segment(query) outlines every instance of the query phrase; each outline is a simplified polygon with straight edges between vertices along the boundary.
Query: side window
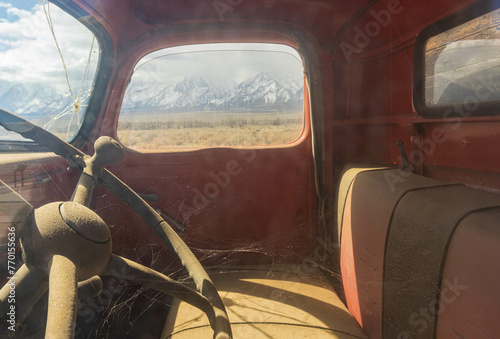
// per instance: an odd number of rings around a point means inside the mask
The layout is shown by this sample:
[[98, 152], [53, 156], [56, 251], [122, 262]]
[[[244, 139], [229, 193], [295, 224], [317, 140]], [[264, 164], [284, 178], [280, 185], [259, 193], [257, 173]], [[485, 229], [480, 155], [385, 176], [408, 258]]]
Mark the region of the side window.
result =
[[292, 47], [276, 44], [233, 44], [206, 44], [163, 49], [147, 55], [137, 63], [124, 97], [118, 124], [118, 136], [122, 143], [133, 149], [159, 149], [193, 147], [271, 145], [291, 143], [301, 135], [304, 121], [303, 98], [304, 87], [303, 64], [297, 52]]
[[[33, 0], [0, 2], [0, 108], [11, 112], [48, 130], [65, 140], [70, 141], [78, 131], [83, 118], [88, 99], [91, 94], [99, 55], [99, 46], [91, 31], [76, 19], [55, 5], [47, 1]], [[26, 140], [16, 134], [0, 128], [0, 140]]]
[[[424, 69], [416, 69], [417, 77], [424, 75], [416, 89], [421, 95], [416, 98], [417, 103], [421, 108], [424, 114], [434, 115], [439, 114], [449, 116], [470, 116], [477, 115], [498, 114], [498, 112], [490, 109], [500, 101], [500, 10], [495, 10], [428, 37], [423, 45], [423, 51], [418, 50], [417, 53], [423, 53], [420, 66]], [[430, 27], [424, 35], [435, 28]], [[420, 59], [418, 54], [416, 60]]]

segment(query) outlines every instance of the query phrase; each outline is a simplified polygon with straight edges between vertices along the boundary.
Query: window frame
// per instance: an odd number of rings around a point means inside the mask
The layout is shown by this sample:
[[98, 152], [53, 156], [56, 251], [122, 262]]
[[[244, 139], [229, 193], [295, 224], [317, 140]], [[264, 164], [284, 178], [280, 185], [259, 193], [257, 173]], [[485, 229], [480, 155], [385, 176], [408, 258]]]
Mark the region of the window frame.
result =
[[[50, 2], [57, 6], [82, 24], [94, 35], [99, 44], [99, 53], [96, 70], [93, 82], [93, 90], [88, 100], [87, 106], [83, 112], [84, 116], [81, 124], [78, 130], [72, 139], [67, 142], [78, 148], [83, 146], [89, 139], [98, 117], [103, 106], [103, 102], [113, 66], [114, 55], [114, 51], [112, 39], [109, 34], [101, 24], [89, 14], [75, 4], [64, 0], [50, 0]], [[31, 140], [0, 140], [0, 152], [47, 152], [48, 149]]]
[[[288, 148], [294, 147], [310, 137], [312, 125], [310, 116], [312, 109], [309, 97], [311, 95], [310, 80], [307, 76], [308, 72], [308, 55], [312, 52], [307, 48], [303, 48], [306, 44], [303, 36], [297, 36], [293, 29], [281, 26], [277, 28], [271, 25], [267, 29], [257, 30], [244, 24], [240, 25], [232, 30], [229, 35], [227, 30], [216, 25], [205, 24], [205, 29], [197, 27], [195, 30], [182, 28], [171, 30], [166, 27], [159, 28], [155, 35], [146, 39], [139, 39], [127, 48], [120, 63], [117, 67], [120, 71], [116, 78], [123, 80], [115, 82], [112, 92], [115, 96], [110, 99], [118, 105], [117, 113], [110, 116], [108, 111], [107, 119], [113, 117], [114, 121], [112, 130], [105, 130], [104, 134], [109, 135], [119, 141], [127, 152], [146, 154], [157, 154], [180, 153], [210, 149], [265, 149]], [[130, 148], [125, 144], [123, 144], [118, 136], [118, 122], [125, 93], [135, 67], [142, 58], [156, 51], [173, 47], [211, 43], [272, 43], [286, 45], [296, 50], [301, 59], [304, 66], [304, 82], [303, 121], [300, 133], [294, 141], [284, 144], [260, 145], [216, 146], [202, 146], [156, 149], [140, 149]]]
[[[414, 47], [413, 76], [413, 103], [416, 110], [417, 114], [425, 118], [447, 118], [455, 116], [459, 118], [459, 115], [450, 113], [455, 106], [451, 104], [436, 106], [427, 106], [425, 102], [425, 48], [428, 40], [433, 37], [479, 17], [500, 8], [499, 4], [492, 0], [485, 0], [468, 6], [431, 24], [421, 31], [416, 39]], [[473, 116], [494, 116], [500, 114], [500, 100], [479, 101], [478, 107], [474, 112]]]

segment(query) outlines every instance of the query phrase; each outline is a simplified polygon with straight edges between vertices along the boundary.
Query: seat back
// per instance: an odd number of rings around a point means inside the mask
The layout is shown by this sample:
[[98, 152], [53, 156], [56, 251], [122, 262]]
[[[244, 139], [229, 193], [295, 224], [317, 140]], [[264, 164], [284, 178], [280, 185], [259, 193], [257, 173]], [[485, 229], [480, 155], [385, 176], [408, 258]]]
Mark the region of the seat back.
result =
[[[359, 171], [355, 176], [346, 195], [342, 218], [341, 249], [341, 270], [345, 295], [348, 308], [370, 338], [421, 338], [450, 337], [458, 314], [468, 314], [468, 307], [457, 301], [441, 306], [445, 301], [466, 299], [469, 293], [488, 299], [488, 290], [480, 287], [480, 282], [466, 277], [473, 274], [465, 270], [459, 274], [461, 266], [475, 267], [485, 279], [497, 276], [499, 270], [487, 265], [491, 259], [481, 257], [487, 255], [500, 261], [500, 251], [490, 245], [488, 252], [476, 251], [465, 258], [462, 252], [472, 246], [482, 247], [482, 242], [487, 245], [486, 234], [500, 237], [500, 226], [495, 228], [495, 212], [500, 203], [500, 195], [480, 191], [461, 185], [444, 183], [425, 177], [396, 170]], [[500, 307], [500, 294], [496, 293], [496, 304], [490, 303], [491, 312], [497, 312]], [[462, 287], [459, 277], [480, 289]], [[471, 244], [465, 239], [466, 235], [475, 242]], [[480, 224], [473, 225], [474, 221], [482, 220]]]

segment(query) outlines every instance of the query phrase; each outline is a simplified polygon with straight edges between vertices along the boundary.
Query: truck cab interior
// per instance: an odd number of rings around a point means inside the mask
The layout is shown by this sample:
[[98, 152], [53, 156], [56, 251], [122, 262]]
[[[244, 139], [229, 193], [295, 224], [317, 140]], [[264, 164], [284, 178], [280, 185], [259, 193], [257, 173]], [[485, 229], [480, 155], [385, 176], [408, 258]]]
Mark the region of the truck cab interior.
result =
[[495, 0], [252, 0], [179, 1], [175, 0], [31, 0], [0, 3], [0, 337], [9, 338], [288, 338], [461, 339], [500, 337], [500, 160], [500, 47], [500, 2]]

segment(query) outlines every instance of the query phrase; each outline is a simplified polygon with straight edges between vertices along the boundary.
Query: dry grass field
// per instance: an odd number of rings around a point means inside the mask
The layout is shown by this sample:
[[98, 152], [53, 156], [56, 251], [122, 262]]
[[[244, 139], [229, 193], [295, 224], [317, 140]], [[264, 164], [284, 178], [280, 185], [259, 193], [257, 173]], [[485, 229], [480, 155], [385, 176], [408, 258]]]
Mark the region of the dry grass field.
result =
[[135, 149], [157, 149], [203, 147], [264, 145], [273, 145], [286, 144], [294, 141], [300, 136], [303, 124], [302, 113], [297, 112], [277, 113], [239, 113], [235, 114], [218, 112], [200, 113], [187, 113], [174, 113], [153, 115], [137, 114], [125, 114], [121, 116], [118, 126], [118, 136], [121, 142], [128, 147]]
[[[118, 126], [118, 137], [123, 144], [131, 148], [141, 150], [202, 147], [281, 145], [293, 142], [301, 135], [303, 124], [303, 113], [299, 111], [292, 112], [255, 113], [195, 112], [146, 114], [142, 112], [127, 112], [121, 115]], [[78, 128], [77, 122], [67, 119], [58, 119], [57, 124], [50, 125], [50, 131], [64, 140], [69, 140]], [[0, 127], [0, 140], [26, 140], [16, 133], [7, 131]], [[45, 126], [46, 122], [39, 117], [30, 119], [40, 126]], [[68, 131], [68, 123], [73, 127]]]

